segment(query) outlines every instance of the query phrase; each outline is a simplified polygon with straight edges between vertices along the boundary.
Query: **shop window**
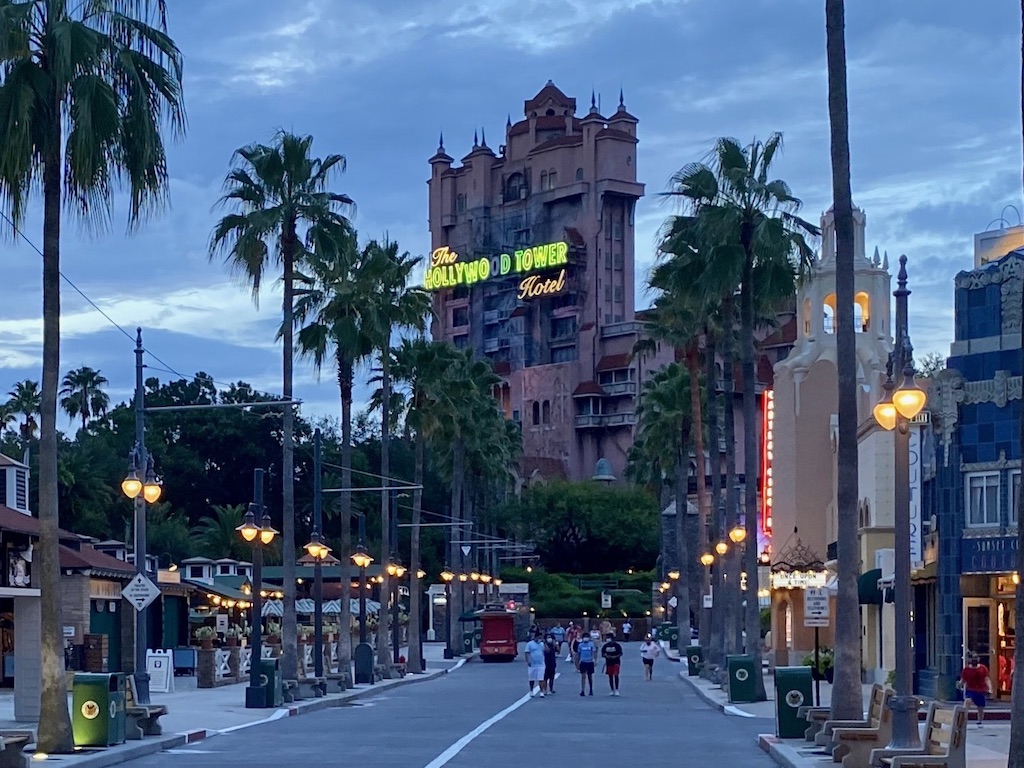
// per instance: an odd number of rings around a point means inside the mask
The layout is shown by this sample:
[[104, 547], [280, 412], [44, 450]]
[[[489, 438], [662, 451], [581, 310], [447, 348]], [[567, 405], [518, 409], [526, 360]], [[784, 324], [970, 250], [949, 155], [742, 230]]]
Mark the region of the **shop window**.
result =
[[999, 526], [1000, 511], [999, 506], [1000, 476], [998, 472], [969, 473], [966, 477], [966, 502], [967, 526]]
[[550, 401], [544, 399], [542, 407], [542, 424], [550, 424], [551, 412], [550, 405]]
[[535, 400], [532, 404], [532, 424], [537, 426], [540, 422], [540, 402]]

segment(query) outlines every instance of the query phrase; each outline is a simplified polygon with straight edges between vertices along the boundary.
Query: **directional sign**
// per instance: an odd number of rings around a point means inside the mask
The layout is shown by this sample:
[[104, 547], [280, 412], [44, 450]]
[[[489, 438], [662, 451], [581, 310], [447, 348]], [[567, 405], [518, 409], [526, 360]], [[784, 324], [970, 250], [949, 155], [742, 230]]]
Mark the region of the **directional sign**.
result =
[[471, 550], [471, 546], [469, 545], [462, 545], [461, 550], [464, 556], [468, 556], [470, 554]]
[[668, 600], [668, 604], [672, 609], [676, 608], [678, 604], [678, 600], [677, 597], [673, 596]]
[[830, 615], [829, 592], [828, 588], [808, 588], [804, 591], [804, 627], [827, 627], [830, 623]]
[[606, 592], [601, 592], [601, 603], [602, 609], [610, 609], [612, 606], [612, 595]]
[[122, 590], [122, 595], [134, 606], [137, 611], [141, 611], [147, 607], [154, 599], [160, 595], [160, 590], [154, 583], [143, 574], [137, 574], [135, 578]]

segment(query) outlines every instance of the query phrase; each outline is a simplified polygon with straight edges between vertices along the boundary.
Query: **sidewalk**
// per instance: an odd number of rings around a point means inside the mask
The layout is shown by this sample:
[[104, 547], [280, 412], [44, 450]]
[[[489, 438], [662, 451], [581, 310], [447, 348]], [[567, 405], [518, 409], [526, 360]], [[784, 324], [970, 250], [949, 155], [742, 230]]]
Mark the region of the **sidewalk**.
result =
[[[433, 679], [457, 669], [473, 657], [450, 660], [443, 660], [443, 644], [423, 644], [427, 671], [420, 675], [408, 675], [402, 679], [384, 680], [372, 685], [359, 685], [342, 693], [330, 693], [322, 698], [301, 700], [277, 709], [245, 709], [245, 682], [208, 689], [196, 689], [194, 677], [175, 677], [175, 693], [154, 693], [151, 698], [154, 703], [167, 705], [168, 713], [159, 720], [165, 734], [106, 748], [85, 748], [72, 755], [55, 756], [49, 759], [74, 768], [100, 768], [125, 762], [149, 754], [195, 742], [218, 735], [288, 717], [339, 706], [395, 687]], [[0, 695], [0, 729], [36, 730], [36, 723], [19, 723], [13, 719], [13, 694]], [[42, 762], [34, 758], [33, 764]]]
[[[967, 752], [967, 768], [1006, 768], [1009, 745], [1010, 726], [1008, 721], [985, 722], [981, 729], [973, 721], [968, 725]], [[732, 716], [775, 718], [775, 686], [773, 676], [765, 674], [764, 678], [768, 701], [746, 704], [729, 704], [727, 694], [721, 687], [699, 677], [688, 677], [685, 668], [679, 675], [692, 686], [699, 697], [711, 706]], [[825, 768], [836, 765], [829, 756], [812, 753], [819, 749], [802, 739], [780, 739], [772, 733], [759, 735], [759, 745], [776, 763], [785, 768]], [[821, 706], [830, 706], [832, 685], [822, 681], [820, 688], [821, 696]], [[865, 703], [870, 693], [871, 685], [863, 685], [863, 699]]]

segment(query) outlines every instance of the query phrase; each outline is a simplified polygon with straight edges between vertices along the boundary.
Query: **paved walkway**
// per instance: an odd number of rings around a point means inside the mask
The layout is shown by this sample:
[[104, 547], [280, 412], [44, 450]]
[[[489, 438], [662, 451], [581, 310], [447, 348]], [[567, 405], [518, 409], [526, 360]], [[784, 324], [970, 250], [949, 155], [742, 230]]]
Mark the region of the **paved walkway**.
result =
[[[1006, 768], [1009, 749], [1010, 725], [1008, 721], [987, 721], [980, 727], [972, 721], [968, 726], [967, 751], [967, 768]], [[729, 704], [727, 694], [721, 687], [699, 677], [688, 677], [684, 668], [679, 675], [692, 685], [699, 696], [710, 705], [728, 714], [746, 717], [775, 717], [774, 676], [765, 674], [765, 686], [769, 701], [749, 704]], [[759, 735], [759, 744], [778, 764], [787, 768], [825, 768], [836, 765], [829, 756], [811, 754], [807, 752], [808, 743], [802, 739], [780, 739], [772, 733]], [[822, 681], [820, 688], [822, 706], [830, 706], [832, 686]], [[863, 699], [866, 704], [872, 686], [863, 685]]]
[[[321, 698], [298, 701], [277, 709], [245, 709], [245, 690], [247, 683], [232, 684], [211, 689], [196, 689], [194, 677], [175, 677], [175, 693], [154, 693], [151, 697], [153, 703], [166, 705], [169, 713], [160, 719], [164, 734], [103, 749], [82, 749], [75, 754], [51, 758], [74, 768], [100, 768], [125, 762], [142, 756], [196, 742], [203, 739], [296, 715], [340, 706], [400, 686], [437, 678], [462, 666], [467, 659], [443, 660], [443, 644], [425, 644], [423, 649], [428, 671], [421, 675], [408, 675], [404, 678], [381, 681], [373, 685], [360, 685], [343, 693], [330, 694]], [[13, 694], [0, 695], [0, 729], [36, 730], [36, 723], [21, 723], [13, 720]]]

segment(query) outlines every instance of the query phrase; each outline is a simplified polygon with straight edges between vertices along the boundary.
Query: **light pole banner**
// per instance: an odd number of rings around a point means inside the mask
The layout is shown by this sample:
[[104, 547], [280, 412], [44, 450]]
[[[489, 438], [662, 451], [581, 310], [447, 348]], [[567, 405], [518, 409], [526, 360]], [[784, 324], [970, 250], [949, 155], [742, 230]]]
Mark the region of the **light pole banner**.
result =
[[921, 499], [922, 491], [922, 474], [923, 466], [921, 448], [922, 444], [921, 425], [910, 423], [909, 428], [909, 471], [910, 493], [910, 555], [912, 566], [916, 566], [923, 561], [922, 538]]

